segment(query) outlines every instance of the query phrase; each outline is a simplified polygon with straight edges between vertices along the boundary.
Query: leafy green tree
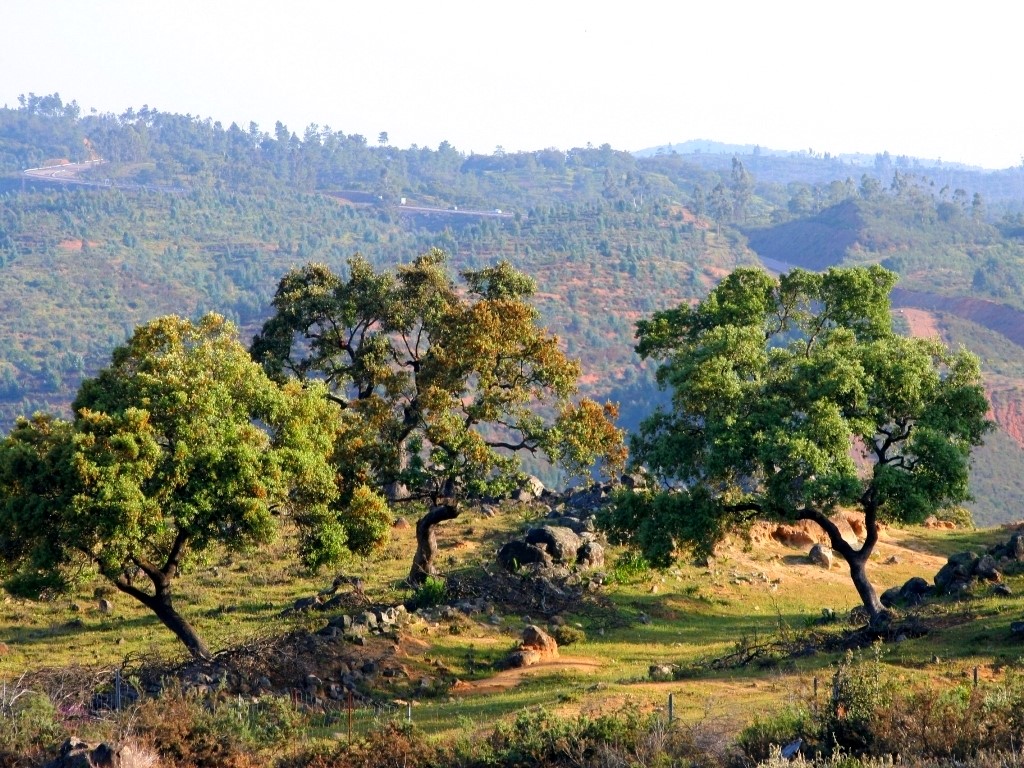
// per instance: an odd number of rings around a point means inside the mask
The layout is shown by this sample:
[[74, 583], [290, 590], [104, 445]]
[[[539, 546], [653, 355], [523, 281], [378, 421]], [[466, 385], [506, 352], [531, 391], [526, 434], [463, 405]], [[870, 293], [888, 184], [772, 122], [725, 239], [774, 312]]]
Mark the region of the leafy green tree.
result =
[[[811, 520], [827, 533], [833, 549], [846, 560], [859, 596], [873, 620], [883, 610], [864, 568], [877, 542], [880, 521], [916, 522], [939, 508], [968, 499], [969, 454], [990, 427], [977, 358], [965, 351], [951, 353], [935, 339], [904, 338], [893, 332], [888, 295], [896, 280], [895, 273], [876, 266], [812, 273], [797, 269], [777, 280], [758, 269], [737, 269], [699, 304], [663, 311], [638, 324], [639, 354], [661, 360], [658, 382], [672, 390], [672, 409], [649, 416], [632, 442], [633, 460], [646, 465], [663, 484], [659, 490], [627, 494], [604, 521], [615, 540], [638, 546], [653, 563], [667, 564], [682, 547], [708, 552], [726, 533], [757, 518], [781, 521]], [[864, 513], [866, 538], [859, 547], [846, 541], [830, 516], [841, 508], [856, 508]]]
[[376, 540], [360, 533], [367, 505], [360, 506], [351, 526], [327, 511], [337, 492], [330, 456], [336, 436], [322, 387], [276, 386], [251, 359], [231, 324], [213, 313], [194, 324], [174, 316], [160, 318], [138, 328], [128, 342], [114, 351], [111, 365], [81, 386], [71, 423], [41, 414], [20, 421], [0, 446], [0, 563], [9, 590], [30, 595], [71, 588], [89, 565], [119, 590], [149, 608], [198, 658], [210, 657], [209, 647], [173, 604], [172, 584], [179, 573], [218, 545], [239, 550], [270, 541], [276, 529], [274, 510], [293, 513], [303, 532], [303, 556], [310, 565], [338, 559], [352, 548], [368, 549]]
[[[339, 474], [401, 498], [430, 500], [432, 506], [417, 524], [418, 547], [409, 579], [416, 584], [435, 572], [435, 525], [458, 516], [461, 497], [508, 494], [521, 480], [520, 453], [542, 453], [574, 474], [584, 474], [601, 458], [612, 471], [625, 460], [621, 431], [613, 426], [615, 407], [590, 401], [572, 402], [580, 372], [579, 364], [564, 355], [556, 338], [539, 326], [537, 312], [528, 300], [536, 288], [533, 281], [504, 262], [489, 268], [463, 271], [464, 288], [457, 285], [448, 272], [445, 253], [435, 249], [393, 272], [377, 272], [360, 256], [350, 260], [348, 280], [340, 278], [323, 265], [313, 263], [285, 275], [274, 298], [275, 313], [254, 341], [251, 353], [281, 382], [292, 376], [306, 382], [324, 380], [330, 400], [337, 405], [342, 437], [337, 454]], [[350, 500], [344, 488], [336, 508], [343, 512]]]

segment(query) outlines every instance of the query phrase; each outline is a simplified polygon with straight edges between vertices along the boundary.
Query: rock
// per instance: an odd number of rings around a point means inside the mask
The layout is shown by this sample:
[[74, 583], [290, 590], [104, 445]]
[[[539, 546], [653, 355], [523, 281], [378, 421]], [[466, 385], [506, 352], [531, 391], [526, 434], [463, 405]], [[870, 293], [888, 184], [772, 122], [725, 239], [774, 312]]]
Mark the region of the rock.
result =
[[657, 682], [665, 682], [674, 680], [676, 667], [670, 664], [653, 664], [649, 666], [648, 675], [651, 680]]
[[793, 761], [798, 754], [803, 743], [802, 738], [797, 738], [797, 739], [789, 743], [781, 749], [780, 756], [784, 759]]
[[319, 596], [313, 596], [315, 597], [301, 598], [296, 600], [293, 605], [293, 611], [304, 611], [316, 606], [321, 602]]
[[8, 645], [4, 642], [0, 642], [0, 658], [10, 653], [10, 649]]
[[588, 569], [603, 568], [605, 562], [604, 551], [603, 547], [595, 541], [587, 541], [581, 546], [577, 552], [576, 562], [581, 568]]
[[480, 511], [481, 515], [486, 518], [493, 518], [499, 514], [499, 510], [496, 506], [488, 504], [481, 505]]
[[600, 486], [596, 485], [589, 489], [578, 489], [573, 491], [569, 496], [566, 503], [570, 507], [576, 509], [594, 509], [602, 504], [607, 495], [604, 489]]
[[821, 544], [815, 544], [810, 550], [808, 556], [812, 563], [826, 569], [831, 569], [834, 559], [833, 551], [828, 547]]
[[535, 476], [529, 475], [526, 480], [525, 489], [532, 493], [534, 497], [539, 498], [544, 495], [547, 490], [543, 482]]
[[328, 638], [334, 638], [344, 633], [339, 627], [329, 624], [317, 631], [316, 635]]
[[355, 617], [354, 622], [357, 624], [364, 625], [368, 628], [373, 629], [378, 627], [378, 616], [372, 611], [365, 611]]
[[330, 620], [329, 625], [346, 631], [352, 628], [354, 622], [353, 621], [352, 617], [346, 614], [342, 614]]
[[541, 654], [542, 658], [553, 658], [558, 656], [558, 645], [554, 638], [549, 635], [542, 629], [534, 624], [524, 627], [521, 648], [535, 650]]
[[889, 557], [884, 561], [884, 565], [897, 565], [901, 563], [900, 557], [893, 555]]
[[1024, 640], [1024, 620], [1010, 623], [1010, 632], [1014, 639], [1019, 640]]
[[517, 502], [526, 503], [533, 501], [535, 498], [533, 494], [527, 489], [518, 489], [512, 493], [512, 500]]
[[395, 520], [393, 524], [393, 528], [397, 530], [402, 530], [409, 529], [411, 526], [410, 522], [404, 517], [400, 517]]
[[643, 489], [647, 487], [647, 479], [645, 473], [638, 471], [636, 472], [623, 474], [620, 478], [620, 483], [626, 488], [632, 490], [639, 489]]
[[536, 528], [531, 528], [526, 534], [526, 542], [544, 548], [551, 556], [554, 561], [562, 563], [575, 563], [578, 551], [581, 545], [581, 541], [578, 535], [568, 527], [544, 525]]
[[104, 598], [99, 600], [97, 606], [101, 614], [108, 615], [113, 612], [113, 603], [109, 600]]
[[887, 589], [881, 594], [879, 599], [883, 606], [890, 608], [896, 607], [901, 601], [902, 596], [900, 587], [892, 587]]
[[1004, 597], [1009, 597], [1013, 595], [1013, 592], [1009, 586], [1000, 582], [993, 587], [993, 594]]
[[129, 747], [125, 746], [115, 749], [105, 743], [95, 744], [89, 744], [75, 737], [71, 737], [62, 744], [57, 758], [45, 764], [44, 768], [126, 768], [145, 763], [136, 761], [133, 750]]
[[[978, 559], [971, 552], [962, 552], [950, 556], [947, 561], [935, 576], [935, 587], [941, 593], [950, 593], [953, 583], [965, 584], [970, 581]], [[963, 591], [959, 587], [957, 591]]]
[[900, 589], [900, 595], [902, 602], [908, 605], [919, 605], [932, 591], [932, 587], [923, 577], [911, 577]]
[[985, 554], [974, 563], [973, 571], [973, 575], [980, 579], [995, 582], [999, 582], [1003, 579], [998, 569], [995, 559], [989, 554]]
[[507, 543], [500, 548], [496, 557], [500, 565], [510, 571], [516, 571], [522, 566], [529, 564], [536, 563], [549, 566], [553, 560], [546, 550], [538, 546], [519, 540], [514, 540]]
[[542, 655], [538, 650], [524, 648], [513, 652], [506, 660], [506, 665], [511, 668], [520, 668], [537, 664], [542, 661]]

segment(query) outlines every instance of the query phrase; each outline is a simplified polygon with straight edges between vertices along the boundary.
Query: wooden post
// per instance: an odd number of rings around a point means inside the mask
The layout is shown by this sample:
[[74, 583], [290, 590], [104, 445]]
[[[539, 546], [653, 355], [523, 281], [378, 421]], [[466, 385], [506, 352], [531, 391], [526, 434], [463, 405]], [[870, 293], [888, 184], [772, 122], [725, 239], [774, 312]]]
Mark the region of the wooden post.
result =
[[407, 711], [406, 713], [407, 717], [407, 723], [412, 723], [412, 704], [411, 699], [406, 703]]
[[353, 709], [353, 695], [350, 689], [347, 696], [347, 711], [348, 733], [348, 741], [351, 746], [352, 740], [352, 731]]
[[974, 687], [977, 687], [979, 683], [979, 667], [975, 666], [973, 670], [973, 681]]
[[115, 670], [115, 683], [114, 706], [115, 710], [119, 712], [122, 708], [121, 691], [121, 670], [119, 668]]
[[668, 697], [668, 721], [671, 725], [674, 719], [674, 694], [670, 693]]

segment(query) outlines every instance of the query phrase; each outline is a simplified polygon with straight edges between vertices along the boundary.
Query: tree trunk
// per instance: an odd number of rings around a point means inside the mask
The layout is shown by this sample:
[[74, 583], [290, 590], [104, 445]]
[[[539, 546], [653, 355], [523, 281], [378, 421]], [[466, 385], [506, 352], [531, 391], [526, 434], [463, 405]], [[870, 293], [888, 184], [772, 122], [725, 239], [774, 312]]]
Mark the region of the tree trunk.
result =
[[191, 624], [175, 610], [168, 594], [166, 599], [150, 607], [164, 625], [173, 632], [186, 647], [195, 659], [212, 659], [212, 654], [207, 646]]
[[212, 653], [191, 624], [177, 612], [173, 605], [167, 576], [157, 572], [153, 574], [148, 574], [153, 581], [156, 593], [151, 595], [141, 590], [123, 577], [114, 579], [115, 586], [121, 591], [137, 600], [150, 609], [165, 626], [183, 643], [194, 658], [206, 660], [212, 658]]
[[416, 526], [417, 548], [408, 580], [411, 585], [421, 585], [428, 576], [436, 575], [437, 571], [435, 561], [437, 550], [436, 527], [439, 523], [456, 518], [460, 512], [458, 505], [452, 501], [433, 507], [418, 521]]
[[885, 610], [879, 599], [875, 590], [868, 578], [866, 572], [866, 564], [870, 552], [865, 553], [863, 548], [852, 557], [847, 559], [852, 579], [863, 604], [869, 615], [870, 622], [875, 623]]
[[847, 562], [855, 588], [869, 616], [869, 621], [874, 624], [885, 611], [866, 573], [866, 564], [878, 540], [878, 528], [876, 514], [874, 508], [869, 507], [865, 509], [865, 520], [866, 538], [860, 548], [856, 549], [844, 539], [838, 527], [827, 516], [816, 510], [809, 509], [802, 512], [797, 518], [810, 520], [818, 524], [829, 537], [832, 549]]

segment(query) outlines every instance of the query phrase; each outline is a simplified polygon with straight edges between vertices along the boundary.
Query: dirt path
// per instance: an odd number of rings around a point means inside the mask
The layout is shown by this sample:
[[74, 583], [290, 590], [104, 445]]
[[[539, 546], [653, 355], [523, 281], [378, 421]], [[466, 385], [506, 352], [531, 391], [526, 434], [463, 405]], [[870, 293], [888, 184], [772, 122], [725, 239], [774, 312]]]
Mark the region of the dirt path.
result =
[[527, 667], [503, 670], [490, 678], [474, 681], [460, 681], [452, 691], [457, 694], [464, 695], [491, 693], [508, 689], [518, 685], [524, 678], [539, 674], [551, 674], [559, 672], [572, 672], [590, 674], [598, 672], [602, 665], [601, 660], [593, 657], [562, 657]]

